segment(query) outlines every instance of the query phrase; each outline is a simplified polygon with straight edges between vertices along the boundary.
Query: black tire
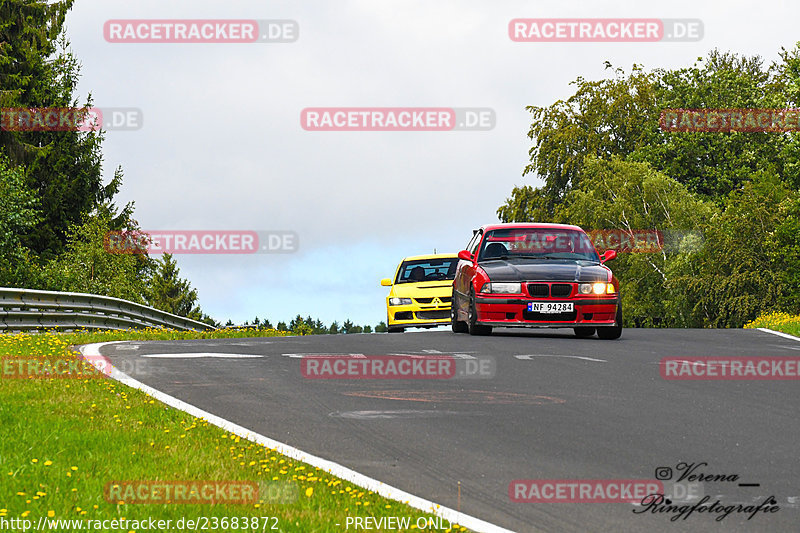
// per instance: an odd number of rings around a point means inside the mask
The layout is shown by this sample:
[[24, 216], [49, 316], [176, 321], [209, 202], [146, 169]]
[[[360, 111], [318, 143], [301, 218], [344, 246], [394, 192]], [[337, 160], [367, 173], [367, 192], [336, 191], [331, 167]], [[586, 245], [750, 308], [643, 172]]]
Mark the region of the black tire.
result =
[[389, 325], [389, 318], [387, 314], [387, 325], [388, 327], [387, 332], [390, 333], [403, 333], [404, 331], [404, 327], [400, 326], [393, 326]]
[[576, 336], [580, 338], [587, 338], [592, 336], [596, 333], [596, 328], [592, 327], [575, 327], [573, 329]]
[[493, 327], [477, 324], [477, 314], [475, 306], [475, 302], [474, 293], [471, 293], [470, 296], [468, 318], [467, 327], [470, 335], [481, 336], [490, 335]]
[[622, 333], [622, 326], [623, 316], [621, 303], [619, 303], [616, 315], [616, 321], [617, 325], [608, 327], [597, 327], [597, 333], [600, 339], [609, 340], [618, 339]]
[[457, 305], [456, 294], [454, 290], [453, 292], [451, 300], [451, 328], [454, 333], [468, 333], [468, 327], [466, 323], [462, 321], [457, 320]]

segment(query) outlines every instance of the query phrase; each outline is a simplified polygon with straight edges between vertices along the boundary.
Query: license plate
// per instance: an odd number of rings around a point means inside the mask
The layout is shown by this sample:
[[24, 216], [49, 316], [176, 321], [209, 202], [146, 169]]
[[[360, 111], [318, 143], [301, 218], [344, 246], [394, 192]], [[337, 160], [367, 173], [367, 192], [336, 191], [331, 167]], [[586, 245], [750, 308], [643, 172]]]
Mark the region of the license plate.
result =
[[526, 309], [530, 312], [534, 312], [551, 314], [564, 313], [569, 313], [573, 311], [573, 302], [529, 302]]

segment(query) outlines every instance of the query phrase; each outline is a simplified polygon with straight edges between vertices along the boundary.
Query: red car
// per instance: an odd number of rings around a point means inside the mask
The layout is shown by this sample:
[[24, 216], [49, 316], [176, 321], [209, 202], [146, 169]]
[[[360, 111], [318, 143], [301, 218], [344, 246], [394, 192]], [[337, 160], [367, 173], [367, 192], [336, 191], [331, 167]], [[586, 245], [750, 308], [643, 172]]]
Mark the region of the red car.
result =
[[618, 280], [604, 263], [616, 257], [616, 251], [610, 249], [600, 257], [586, 233], [579, 226], [541, 223], [488, 224], [475, 231], [467, 247], [458, 254], [459, 260], [453, 285], [451, 323], [453, 331], [459, 333], [468, 332], [473, 335], [489, 335], [494, 327], [520, 327], [573, 328], [577, 337], [589, 337], [596, 333], [602, 339], [618, 339], [622, 332], [622, 311]]

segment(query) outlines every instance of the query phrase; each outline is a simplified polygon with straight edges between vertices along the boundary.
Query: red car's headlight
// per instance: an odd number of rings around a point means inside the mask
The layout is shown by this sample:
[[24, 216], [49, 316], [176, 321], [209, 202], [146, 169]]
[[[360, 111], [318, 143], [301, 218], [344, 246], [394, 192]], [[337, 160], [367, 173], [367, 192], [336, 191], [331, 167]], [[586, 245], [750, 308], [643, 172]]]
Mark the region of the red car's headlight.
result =
[[521, 283], [515, 282], [489, 282], [484, 284], [480, 290], [481, 293], [506, 294], [521, 294]]
[[595, 282], [597, 283], [581, 283], [579, 286], [579, 293], [584, 295], [589, 294], [601, 295], [604, 294], [615, 294], [616, 292], [613, 283]]

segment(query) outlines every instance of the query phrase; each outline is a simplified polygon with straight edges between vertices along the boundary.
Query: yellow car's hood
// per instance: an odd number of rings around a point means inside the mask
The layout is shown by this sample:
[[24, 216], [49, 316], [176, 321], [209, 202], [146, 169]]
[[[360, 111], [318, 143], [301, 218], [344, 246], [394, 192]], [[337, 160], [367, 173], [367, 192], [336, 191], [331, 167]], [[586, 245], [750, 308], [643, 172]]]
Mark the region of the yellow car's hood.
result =
[[453, 280], [439, 280], [437, 281], [428, 281], [412, 283], [405, 283], [393, 285], [391, 292], [391, 296], [416, 298], [417, 297], [448, 297], [452, 295]]

